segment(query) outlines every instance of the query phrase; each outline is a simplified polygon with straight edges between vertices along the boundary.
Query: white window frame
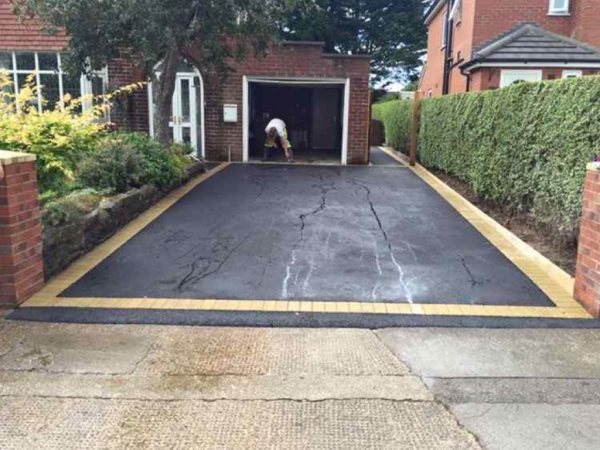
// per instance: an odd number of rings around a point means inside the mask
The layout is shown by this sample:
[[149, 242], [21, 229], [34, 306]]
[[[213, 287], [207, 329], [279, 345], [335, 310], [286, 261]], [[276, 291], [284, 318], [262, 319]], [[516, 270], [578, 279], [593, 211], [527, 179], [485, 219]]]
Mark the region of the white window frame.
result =
[[562, 73], [562, 79], [575, 78], [579, 78], [583, 76], [583, 72], [582, 70], [578, 70], [572, 69], [574, 70], [563, 70]]
[[536, 79], [528, 82], [538, 82], [543, 80], [543, 70], [527, 69], [501, 69], [500, 84], [500, 88], [508, 87], [513, 83], [507, 84], [507, 78], [514, 76], [530, 76], [534, 75]]
[[448, 26], [449, 25], [447, 20], [446, 19], [446, 15], [444, 12], [443, 21], [442, 32], [442, 36], [441, 49], [445, 48], [447, 44]]
[[563, 8], [560, 8], [556, 6], [558, 0], [549, 0], [549, 10], [548, 14], [551, 15], [569, 15], [570, 7], [570, 0], [564, 0], [565, 4]]
[[[41, 79], [40, 75], [58, 75], [59, 95], [60, 100], [64, 98], [63, 78], [65, 73], [62, 69], [61, 53], [48, 51], [3, 51], [1, 52], [11, 54], [12, 63], [12, 67], [7, 70], [13, 79], [13, 91], [16, 95], [19, 91], [18, 75], [26, 75], [35, 74], [35, 81], [38, 88], [38, 100], [37, 104], [38, 110], [41, 113], [43, 109], [42, 102], [42, 89], [39, 89], [41, 85]], [[57, 70], [40, 70], [39, 65], [39, 54], [52, 54], [56, 55], [57, 61]], [[34, 55], [35, 65], [34, 69], [19, 69], [17, 62], [17, 53], [28, 53]], [[92, 95], [92, 81], [85, 75], [81, 75], [80, 80], [80, 93], [82, 97], [88, 95]], [[94, 76], [101, 78], [104, 86], [104, 94], [108, 89], [108, 69], [106, 67], [101, 70], [92, 72]], [[92, 106], [92, 101], [83, 101], [81, 110], [85, 112], [90, 110]], [[106, 120], [110, 120], [109, 114], [106, 114]]]

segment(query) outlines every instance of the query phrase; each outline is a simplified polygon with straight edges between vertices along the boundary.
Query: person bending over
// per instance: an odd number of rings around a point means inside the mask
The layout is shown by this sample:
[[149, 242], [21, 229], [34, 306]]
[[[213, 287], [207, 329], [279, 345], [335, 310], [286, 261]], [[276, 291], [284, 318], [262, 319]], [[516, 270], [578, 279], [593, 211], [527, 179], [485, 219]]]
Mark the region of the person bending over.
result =
[[268, 160], [271, 152], [276, 151], [283, 150], [283, 151], [288, 162], [293, 162], [293, 155], [288, 137], [286, 125], [284, 121], [277, 118], [275, 118], [270, 121], [265, 130], [267, 137], [264, 145], [265, 149], [264, 154], [264, 160]]

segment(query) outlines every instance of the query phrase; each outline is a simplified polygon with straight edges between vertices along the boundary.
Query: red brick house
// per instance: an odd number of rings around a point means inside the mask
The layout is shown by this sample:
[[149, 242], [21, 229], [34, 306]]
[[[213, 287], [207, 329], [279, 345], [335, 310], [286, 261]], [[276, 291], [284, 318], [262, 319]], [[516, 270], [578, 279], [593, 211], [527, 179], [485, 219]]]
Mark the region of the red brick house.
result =
[[[171, 126], [174, 140], [191, 144], [199, 155], [209, 160], [234, 160], [247, 162], [262, 155], [262, 140], [266, 123], [275, 115], [287, 121], [291, 141], [296, 151], [296, 159], [333, 161], [344, 164], [364, 164], [368, 162], [369, 92], [370, 61], [368, 57], [331, 54], [324, 53], [322, 42], [288, 42], [273, 47], [265, 58], [250, 56], [240, 63], [233, 63], [234, 73], [223, 83], [209, 79], [193, 67], [183, 64], [177, 77]], [[35, 24], [19, 22], [12, 13], [9, 0], [0, 0], [0, 69], [7, 69], [14, 80], [14, 89], [18, 90], [28, 74], [36, 73], [36, 83], [41, 87], [42, 95], [53, 103], [64, 94], [100, 94], [108, 89], [139, 81], [145, 81], [148, 77], [135, 67], [135, 61], [124, 59], [113, 61], [90, 80], [86, 77], [70, 77], [61, 71], [61, 54], [69, 38], [63, 35], [47, 36]], [[123, 128], [154, 133], [152, 90], [151, 84], [146, 90], [135, 94], [117, 106], [109, 119]]]
[[502, 2], [490, 0], [436, 0], [429, 9], [425, 20], [428, 27], [428, 39], [427, 60], [420, 82], [420, 90], [423, 95], [430, 96], [498, 88], [522, 81], [536, 81], [575, 77], [600, 72], [600, 0], [506, 0]]

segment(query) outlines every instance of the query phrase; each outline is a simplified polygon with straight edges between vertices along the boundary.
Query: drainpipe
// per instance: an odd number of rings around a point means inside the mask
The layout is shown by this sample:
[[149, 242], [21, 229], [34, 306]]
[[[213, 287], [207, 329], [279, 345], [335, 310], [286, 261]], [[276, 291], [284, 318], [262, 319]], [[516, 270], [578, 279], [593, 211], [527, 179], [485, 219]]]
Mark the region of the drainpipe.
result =
[[447, 0], [446, 9], [445, 22], [446, 20], [445, 35], [445, 41], [444, 64], [443, 85], [442, 94], [445, 95], [449, 93], [450, 75], [450, 61], [452, 54], [452, 44], [453, 28], [453, 24], [450, 20], [451, 5], [451, 1]]
[[471, 88], [472, 81], [472, 77], [470, 72], [465, 72], [464, 68], [462, 67], [460, 67], [460, 71], [463, 76], [466, 77], [466, 92], [470, 92]]

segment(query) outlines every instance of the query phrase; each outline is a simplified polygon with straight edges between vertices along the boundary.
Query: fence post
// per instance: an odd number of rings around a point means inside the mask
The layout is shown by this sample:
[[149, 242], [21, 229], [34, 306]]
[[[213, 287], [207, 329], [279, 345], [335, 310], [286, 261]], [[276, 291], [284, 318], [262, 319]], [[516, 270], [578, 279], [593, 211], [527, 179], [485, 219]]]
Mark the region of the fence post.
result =
[[415, 166], [417, 158], [417, 153], [418, 137], [420, 125], [420, 92], [416, 90], [413, 102], [413, 113], [412, 120], [411, 139], [409, 153], [409, 162], [410, 166]]
[[580, 228], [579, 247], [578, 251], [574, 297], [595, 317], [600, 317], [600, 162], [588, 164], [583, 196], [583, 213]]
[[24, 301], [40, 289], [44, 283], [42, 252], [42, 236], [38, 198], [37, 180], [34, 155], [0, 150], [0, 305], [15, 306]]

